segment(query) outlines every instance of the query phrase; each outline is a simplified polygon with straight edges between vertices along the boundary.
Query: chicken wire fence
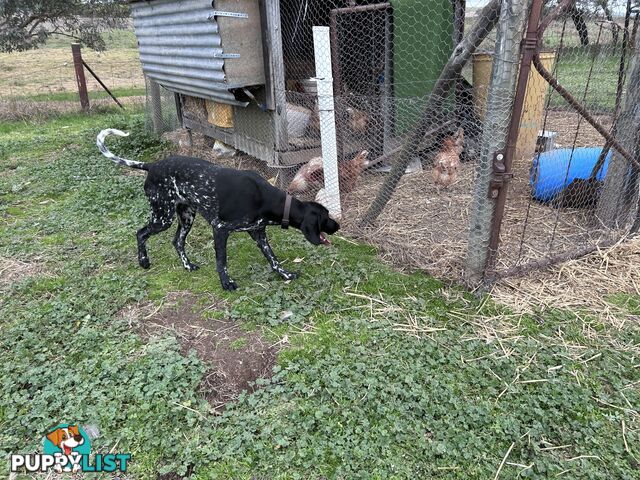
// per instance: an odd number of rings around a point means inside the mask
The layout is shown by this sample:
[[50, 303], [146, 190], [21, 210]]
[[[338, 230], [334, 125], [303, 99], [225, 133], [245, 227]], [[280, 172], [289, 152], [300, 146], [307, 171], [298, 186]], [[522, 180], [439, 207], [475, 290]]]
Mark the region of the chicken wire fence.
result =
[[180, 128], [179, 105], [179, 98], [177, 98], [175, 93], [163, 87], [156, 82], [147, 77], [145, 79], [146, 90], [145, 107], [145, 128], [158, 134], [163, 134], [174, 131]]
[[[23, 52], [0, 53], [0, 120], [16, 120], [53, 117], [64, 114], [81, 111], [78, 89], [71, 48], [44, 48]], [[119, 50], [100, 52], [84, 49], [82, 53], [84, 58], [89, 66], [116, 97], [124, 107], [138, 107], [144, 103], [145, 95], [145, 79], [135, 50]], [[93, 76], [85, 69], [86, 84], [90, 104], [89, 111], [99, 111], [118, 106]]]
[[[535, 106], [524, 110], [520, 125], [521, 130], [513, 166], [514, 179], [510, 182], [494, 276], [517, 274], [584, 254], [597, 248], [614, 243], [637, 229], [639, 136], [640, 120], [637, 109], [640, 101], [640, 66], [638, 60], [638, 14], [627, 0], [570, 4], [542, 33], [541, 63], [552, 83], [556, 83], [567, 92], [563, 96], [538, 75], [539, 87], [534, 84], [527, 92], [524, 104]], [[538, 133], [534, 156], [521, 146], [522, 132], [532, 123]], [[621, 148], [613, 147], [601, 132], [609, 133]]]
[[[321, 1], [279, 1], [284, 81], [279, 93], [286, 99], [288, 148], [304, 159], [292, 169], [280, 164], [261, 169], [265, 176], [300, 199], [320, 201], [331, 208], [335, 193], [339, 194], [339, 211], [331, 210], [341, 217], [342, 232], [380, 247], [382, 253], [397, 265], [425, 269], [442, 277], [461, 278], [465, 258], [468, 230], [468, 210], [472, 195], [473, 174], [482, 130], [481, 105], [475, 105], [473, 96], [471, 48], [466, 62], [443, 77], [441, 72], [464, 33], [465, 23], [473, 26], [480, 9], [464, 8], [464, 2], [436, 1], [359, 2]], [[332, 63], [331, 116], [318, 106], [325, 100], [318, 85], [316, 59]], [[336, 173], [325, 172], [322, 160], [328, 139], [322, 139], [324, 130], [335, 129]], [[489, 52], [494, 48], [495, 2], [492, 17], [475, 35], [475, 46], [481, 44]], [[187, 113], [205, 120], [211, 117], [206, 101], [182, 95], [183, 107]], [[317, 26], [330, 27], [330, 44], [319, 51], [314, 45], [313, 29]], [[216, 161], [246, 168], [255, 168], [259, 163], [236, 156], [227, 160], [217, 157]], [[277, 134], [263, 131], [264, 124], [256, 123], [253, 127], [257, 137]], [[415, 135], [416, 126], [422, 133], [408, 150], [401, 147]], [[205, 142], [206, 147], [194, 154], [209, 157], [211, 142]], [[434, 92], [440, 78], [447, 83], [446, 91]], [[318, 148], [318, 154], [304, 158], [305, 152]], [[509, 98], [504, 98], [503, 110], [509, 107]]]
[[[287, 152], [301, 158], [296, 166], [262, 162], [238, 156], [223, 160], [230, 153], [218, 145], [216, 161], [260, 170], [270, 181], [302, 199], [319, 201], [341, 218], [342, 232], [379, 247], [383, 256], [398, 266], [423, 269], [443, 279], [470, 281], [469, 272], [478, 272], [485, 280], [511, 274], [573, 255], [626, 234], [635, 220], [637, 193], [635, 165], [612, 146], [532, 68], [518, 118], [519, 134], [509, 136], [522, 56], [521, 45], [531, 2], [515, 0], [481, 2], [482, 8], [451, 0], [374, 2], [329, 0], [309, 1], [279, 1], [284, 80], [275, 93], [286, 100]], [[633, 99], [634, 28], [638, 22], [627, 1], [606, 2], [606, 10], [590, 3], [547, 2], [542, 16], [559, 11], [544, 33], [539, 62], [590, 112], [597, 123], [637, 157], [637, 147], [628, 147], [638, 136], [631, 106]], [[205, 101], [182, 95], [182, 107], [205, 118], [210, 115]], [[272, 124], [255, 123], [256, 137], [272, 138], [277, 135]], [[494, 222], [499, 195], [506, 196], [501, 230]], [[328, 27], [330, 41], [323, 45], [314, 38], [314, 27]], [[318, 75], [319, 66], [330, 63], [329, 75]], [[604, 171], [615, 165], [617, 184]], [[502, 160], [505, 154], [513, 161], [506, 168]], [[497, 235], [499, 250], [490, 249]], [[597, 159], [604, 149], [604, 164]]]

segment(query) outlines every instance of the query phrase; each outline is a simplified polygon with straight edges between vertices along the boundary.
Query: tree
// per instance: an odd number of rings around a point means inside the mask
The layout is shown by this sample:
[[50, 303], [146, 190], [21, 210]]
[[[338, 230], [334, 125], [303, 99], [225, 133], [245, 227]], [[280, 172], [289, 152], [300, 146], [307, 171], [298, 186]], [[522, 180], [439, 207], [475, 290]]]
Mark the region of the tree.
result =
[[574, 5], [570, 8], [569, 13], [573, 21], [580, 40], [581, 46], [585, 46], [589, 45], [589, 39], [587, 25], [584, 16], [585, 14], [583, 10]]
[[128, 14], [128, 8], [122, 0], [0, 0], [0, 52], [23, 51], [40, 47], [52, 35], [61, 35], [73, 38], [84, 45], [97, 50], [104, 50], [105, 46], [100, 33], [106, 29], [122, 27]]

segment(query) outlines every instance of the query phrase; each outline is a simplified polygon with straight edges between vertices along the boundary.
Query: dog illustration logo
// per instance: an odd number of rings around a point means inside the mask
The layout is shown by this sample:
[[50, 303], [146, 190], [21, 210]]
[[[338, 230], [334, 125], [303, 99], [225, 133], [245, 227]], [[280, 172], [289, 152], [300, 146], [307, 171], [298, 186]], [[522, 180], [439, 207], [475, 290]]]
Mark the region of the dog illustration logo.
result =
[[96, 438], [100, 435], [97, 426], [89, 425], [84, 429], [77, 424], [60, 424], [46, 432], [43, 439], [43, 454], [31, 453], [27, 454], [15, 453], [10, 456], [10, 471], [14, 473], [44, 473], [53, 470], [59, 473], [66, 472], [99, 472], [111, 473], [117, 471], [126, 472], [131, 457], [131, 453], [101, 453], [91, 454], [91, 438]]
[[[88, 435], [78, 425], [66, 424], [60, 424], [44, 436], [44, 454], [52, 455], [61, 454], [71, 458], [90, 454], [90, 440]], [[80, 466], [77, 462], [71, 462], [73, 468], [65, 468], [66, 471], [71, 470], [75, 472], [79, 470]], [[63, 469], [59, 468], [55, 469], [59, 471]]]
[[90, 440], [84, 431], [78, 425], [60, 425], [52, 431], [46, 434], [44, 445], [44, 454], [50, 454], [61, 453], [68, 455], [73, 453], [84, 454], [88, 454], [90, 450]]

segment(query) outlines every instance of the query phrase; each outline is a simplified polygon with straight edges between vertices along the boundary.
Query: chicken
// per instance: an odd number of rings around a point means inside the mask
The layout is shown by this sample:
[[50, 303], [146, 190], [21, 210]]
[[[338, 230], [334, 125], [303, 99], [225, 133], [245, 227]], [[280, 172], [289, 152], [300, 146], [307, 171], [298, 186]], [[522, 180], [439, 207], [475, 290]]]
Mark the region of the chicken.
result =
[[[323, 162], [322, 157], [316, 157], [312, 159], [299, 170], [290, 184], [287, 190], [290, 194], [309, 192], [307, 191], [318, 189], [324, 186], [324, 181]], [[369, 152], [364, 150], [350, 160], [338, 163], [339, 185], [341, 194], [349, 193], [355, 189], [359, 177], [368, 165], [367, 157]]]
[[347, 107], [346, 109], [348, 121], [348, 125], [351, 130], [355, 133], [361, 135], [367, 132], [367, 129], [369, 125], [369, 116], [366, 112], [351, 107]]
[[434, 167], [432, 173], [432, 177], [435, 184], [446, 188], [452, 184], [457, 180], [460, 163], [460, 155], [463, 149], [464, 135], [463, 129], [459, 128], [455, 134], [444, 139], [442, 147], [436, 156], [434, 162]]

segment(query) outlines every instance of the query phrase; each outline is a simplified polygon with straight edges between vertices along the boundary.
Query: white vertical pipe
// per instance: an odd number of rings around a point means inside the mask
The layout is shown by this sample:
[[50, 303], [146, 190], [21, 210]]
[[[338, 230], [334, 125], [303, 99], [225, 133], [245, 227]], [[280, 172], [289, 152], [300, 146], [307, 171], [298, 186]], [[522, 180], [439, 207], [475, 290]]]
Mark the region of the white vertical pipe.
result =
[[341, 204], [340, 199], [335, 120], [330, 42], [330, 28], [325, 26], [313, 26], [313, 33], [317, 91], [321, 139], [321, 145], [325, 184], [326, 207], [337, 218], [341, 218]]

